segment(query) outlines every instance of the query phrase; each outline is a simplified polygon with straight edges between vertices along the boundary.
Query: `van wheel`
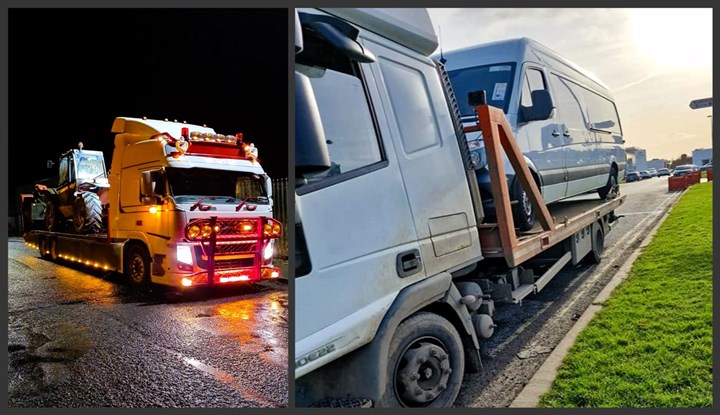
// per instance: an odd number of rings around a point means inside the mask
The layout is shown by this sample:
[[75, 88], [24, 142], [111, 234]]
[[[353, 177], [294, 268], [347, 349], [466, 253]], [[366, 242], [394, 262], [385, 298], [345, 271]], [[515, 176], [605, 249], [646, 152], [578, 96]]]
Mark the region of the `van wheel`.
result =
[[454, 326], [447, 320], [436, 314], [425, 312], [420, 312], [401, 323], [396, 330], [390, 344], [385, 393], [378, 405], [382, 407], [451, 407], [459, 392], [464, 370], [464, 355], [461, 338]]
[[534, 226], [535, 220], [535, 213], [531, 202], [525, 190], [523, 189], [519, 180], [515, 179], [513, 182], [510, 193], [510, 199], [517, 202], [512, 205], [513, 220], [516, 227], [521, 231], [528, 231]]
[[124, 273], [131, 285], [137, 288], [144, 289], [148, 288], [150, 284], [150, 263], [149, 256], [145, 248], [137, 244], [133, 244], [128, 247], [125, 253], [124, 264]]
[[603, 187], [598, 190], [598, 194], [601, 200], [604, 200], [608, 198], [613, 198], [619, 195], [619, 191], [618, 178], [617, 180], [618, 173], [615, 167], [612, 167], [608, 180], [607, 184]]

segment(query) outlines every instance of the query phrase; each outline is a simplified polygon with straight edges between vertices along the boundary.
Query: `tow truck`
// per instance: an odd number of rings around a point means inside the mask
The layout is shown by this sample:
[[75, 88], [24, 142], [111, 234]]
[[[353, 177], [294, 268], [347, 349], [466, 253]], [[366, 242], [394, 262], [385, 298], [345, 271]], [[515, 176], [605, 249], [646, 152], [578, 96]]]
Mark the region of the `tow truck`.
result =
[[[51, 226], [50, 230], [31, 230], [24, 235], [25, 244], [34, 248], [46, 259], [123, 273], [132, 285], [145, 289], [154, 283], [181, 288], [255, 282], [264, 279], [279, 278], [280, 270], [272, 265], [274, 241], [281, 235], [283, 225], [272, 217], [272, 192], [271, 179], [261, 167], [256, 146], [244, 140], [242, 134], [225, 135], [205, 126], [143, 118], [117, 117], [111, 131], [116, 133], [108, 186], [102, 188], [102, 229], [89, 234], [66, 231], [64, 227]], [[71, 162], [65, 180], [74, 183], [76, 172]], [[81, 157], [85, 151], [81, 148], [65, 153]], [[75, 189], [77, 198], [82, 189]]]
[[[428, 58], [439, 45], [426, 9], [359, 9], [331, 8], [296, 10], [296, 154], [295, 359], [296, 405], [300, 407], [452, 407], [466, 373], [482, 372], [481, 343], [495, 333], [494, 313], [497, 304], [519, 304], [528, 296], [541, 291], [565, 265], [601, 261], [605, 237], [618, 217], [613, 213], [625, 200], [616, 185], [606, 198], [545, 204], [502, 110], [486, 105], [480, 92], [456, 98], [443, 65]], [[465, 132], [482, 131], [497, 219], [489, 223], [483, 211], [475, 170]], [[511, 165], [540, 219], [530, 231], [520, 231], [514, 224], [505, 170]], [[457, 99], [467, 99], [476, 112], [475, 122], [463, 125]]]

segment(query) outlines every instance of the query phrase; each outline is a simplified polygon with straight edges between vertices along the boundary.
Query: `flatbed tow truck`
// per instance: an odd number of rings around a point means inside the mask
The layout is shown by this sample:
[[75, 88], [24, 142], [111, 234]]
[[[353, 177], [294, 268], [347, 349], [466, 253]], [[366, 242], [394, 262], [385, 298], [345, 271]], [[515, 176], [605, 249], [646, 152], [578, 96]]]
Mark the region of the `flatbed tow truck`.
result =
[[[295, 370], [297, 407], [451, 407], [460, 389], [464, 374], [481, 372], [480, 342], [492, 336], [496, 326], [492, 319], [497, 303], [520, 303], [526, 297], [542, 290], [565, 265], [601, 261], [605, 237], [618, 217], [613, 213], [625, 200], [616, 185], [604, 200], [570, 200], [546, 205], [502, 111], [468, 97], [476, 112], [476, 125], [463, 125], [455, 96], [443, 64], [426, 59], [438, 45], [427, 14], [415, 9], [300, 9], [296, 18], [296, 93], [296, 217]], [[369, 129], [353, 139], [381, 143], [380, 161], [361, 171], [341, 171], [349, 156], [336, 147], [351, 120], [334, 105], [327, 106], [322, 76], [344, 79], [331, 90], [355, 83], [366, 88], [364, 94], [344, 96], [343, 104], [364, 99], [376, 119], [377, 139]], [[486, 221], [465, 132], [482, 130], [497, 220]], [[505, 160], [511, 165], [539, 217], [533, 229], [519, 233], [513, 223]], [[438, 133], [435, 143], [427, 138]], [[363, 106], [352, 106], [357, 114]]]
[[[281, 224], [272, 217], [272, 188], [270, 179], [260, 165], [254, 144], [244, 142], [241, 134], [224, 136], [205, 126], [157, 120], [117, 117], [111, 129], [116, 135], [108, 188], [103, 196], [103, 227], [98, 233], [80, 234], [64, 231], [31, 230], [24, 235], [25, 244], [37, 250], [44, 259], [123, 273], [132, 285], [145, 288], [154, 283], [185, 289], [190, 287], [248, 283], [280, 277], [280, 270], [272, 265], [274, 242], [282, 232]], [[70, 170], [64, 183], [59, 183], [59, 189], [73, 184], [75, 170], [70, 162]], [[76, 199], [80, 194], [79, 189], [74, 189]]]

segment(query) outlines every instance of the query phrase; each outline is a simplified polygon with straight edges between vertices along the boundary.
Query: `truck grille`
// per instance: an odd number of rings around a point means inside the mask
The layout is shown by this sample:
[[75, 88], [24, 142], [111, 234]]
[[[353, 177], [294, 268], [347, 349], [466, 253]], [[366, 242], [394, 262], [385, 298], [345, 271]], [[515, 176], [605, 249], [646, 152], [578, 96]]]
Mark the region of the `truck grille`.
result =
[[[244, 240], [242, 241], [216, 241], [215, 251], [217, 255], [224, 255], [249, 253], [255, 252], [257, 243], [257, 240]], [[209, 249], [210, 242], [203, 242], [203, 252], [206, 256]]]
[[215, 262], [215, 267], [217, 270], [234, 269], [252, 267], [254, 263], [254, 258], [228, 259], [227, 260], [220, 258], [216, 257]]

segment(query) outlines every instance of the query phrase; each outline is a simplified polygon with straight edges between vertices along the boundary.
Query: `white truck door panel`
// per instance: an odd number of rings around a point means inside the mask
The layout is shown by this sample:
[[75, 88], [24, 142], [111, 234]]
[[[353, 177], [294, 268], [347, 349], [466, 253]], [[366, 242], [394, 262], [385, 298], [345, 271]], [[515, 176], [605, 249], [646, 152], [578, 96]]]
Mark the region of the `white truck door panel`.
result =
[[[426, 277], [422, 261], [418, 270], [402, 278], [399, 273], [398, 256], [419, 249], [417, 234], [394, 147], [390, 139], [388, 122], [378, 104], [376, 86], [367, 65], [363, 65], [362, 70], [366, 87], [369, 91], [383, 156], [382, 167], [354, 177], [308, 192], [298, 189], [296, 200], [310, 257], [311, 272], [296, 279], [296, 309], [303, 318], [296, 320], [296, 336], [301, 347], [296, 350], [296, 358], [323, 345], [312, 341], [323, 337], [311, 336], [321, 330], [339, 333], [345, 332], [348, 328], [343, 322], [354, 321], [371, 310], [385, 310], [390, 304], [378, 303], [379, 299], [392, 300], [402, 288]], [[364, 340], [372, 339], [384, 311], [371, 323], [353, 330], [352, 336], [355, 340], [345, 339], [336, 346], [359, 347]], [[320, 97], [319, 102], [330, 102], [330, 106], [324, 110], [328, 118], [343, 108], [330, 97]], [[352, 292], [352, 296], [335, 296], [336, 292]], [[336, 129], [335, 135], [344, 134]]]
[[[308, 275], [296, 279], [296, 308], [302, 311], [302, 318], [296, 321], [297, 338], [301, 339], [350, 315], [363, 309], [377, 299], [391, 292], [396, 292], [413, 280], [423, 276], [422, 272], [405, 279], [399, 278], [396, 267], [396, 258], [399, 253], [417, 248], [417, 238], [397, 163], [393, 161], [385, 168], [321, 189], [300, 196], [298, 202], [308, 249], [313, 255], [310, 259], [313, 271]], [[353, 292], [353, 296], [335, 296], [336, 292]]]
[[433, 275], [481, 257], [480, 248], [467, 180], [451, 118], [445, 109], [447, 104], [436, 69], [429, 59], [420, 60], [398, 51], [379, 45], [383, 40], [367, 35], [370, 40], [364, 43], [376, 55], [378, 64], [372, 67], [372, 75], [378, 87], [378, 97], [390, 126], [389, 133], [396, 152], [416, 230], [426, 275]]

